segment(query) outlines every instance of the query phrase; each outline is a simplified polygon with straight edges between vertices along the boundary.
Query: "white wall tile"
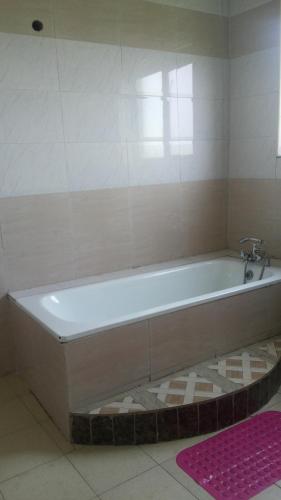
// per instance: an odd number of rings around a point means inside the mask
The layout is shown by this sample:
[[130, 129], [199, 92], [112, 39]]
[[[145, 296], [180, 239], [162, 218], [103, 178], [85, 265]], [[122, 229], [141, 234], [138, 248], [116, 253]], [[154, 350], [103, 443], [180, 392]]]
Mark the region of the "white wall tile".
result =
[[5, 33], [0, 33], [0, 88], [11, 89], [58, 90], [58, 81], [57, 60], [55, 40], [49, 38], [20, 35]]
[[273, 92], [277, 92], [279, 88], [279, 50], [275, 48], [272, 48], [267, 50], [253, 53], [240, 57], [232, 59], [230, 63], [231, 84], [230, 91], [230, 97], [241, 97], [258, 95]]
[[168, 140], [176, 139], [178, 135], [178, 121], [177, 98], [169, 97], [170, 98], [154, 97], [123, 96], [122, 101], [122, 135], [126, 140], [135, 142], [142, 141], [162, 141], [166, 138]]
[[66, 144], [66, 148], [68, 171], [69, 185], [70, 191], [79, 191], [100, 189], [113, 188], [128, 186], [128, 169], [126, 145], [122, 144], [94, 143], [74, 143], [70, 144]]
[[123, 72], [122, 83], [122, 92], [125, 94], [152, 96], [177, 96], [176, 68], [177, 66], [177, 58], [176, 54], [162, 51], [149, 50], [134, 48], [122, 47], [122, 68]]
[[119, 92], [121, 87], [121, 48], [117, 46], [66, 40], [57, 40], [60, 83], [60, 89], [66, 91], [89, 92], [114, 93]]
[[63, 131], [62, 127], [60, 97], [57, 92], [28, 90], [18, 91], [10, 91], [2, 90], [0, 93], [0, 143], [28, 143], [32, 142], [36, 143], [57, 142], [63, 140]]
[[261, 138], [257, 139], [231, 141], [229, 147], [229, 174], [230, 178], [259, 178], [270, 179], [275, 178], [277, 144], [277, 138]]
[[[224, 138], [226, 134], [224, 117], [225, 119], [225, 105], [224, 100], [197, 99], [193, 99], [193, 120], [194, 138], [199, 139], [220, 139]], [[178, 105], [179, 111], [179, 122], [180, 134], [182, 138], [182, 134], [181, 131], [184, 123], [189, 120], [189, 116], [183, 107], [184, 99], [179, 99]]]
[[232, 99], [230, 105], [230, 135], [231, 139], [242, 139], [262, 137], [274, 137], [277, 133], [278, 118], [279, 98], [278, 93], [273, 94], [266, 94], [261, 96], [257, 96], [238, 99]]
[[47, 193], [64, 192], [68, 190], [64, 150], [64, 145], [62, 144], [0, 144], [0, 197], [17, 196]]
[[229, 62], [225, 59], [183, 54], [177, 54], [177, 77], [178, 97], [192, 97], [218, 99], [222, 99], [227, 97], [227, 90], [229, 66]]
[[130, 186], [147, 185], [170, 183], [176, 183], [180, 182], [179, 167], [179, 147], [177, 142], [169, 142], [154, 141], [150, 142], [128, 143], [128, 152], [129, 174]]
[[227, 142], [218, 140], [214, 141], [200, 141], [196, 140], [180, 144], [180, 171], [181, 181], [183, 182], [212, 179], [223, 179], [227, 177]]
[[120, 98], [116, 95], [111, 95], [92, 93], [76, 93], [62, 92], [63, 113], [65, 136], [67, 142], [111, 142], [120, 141], [121, 137], [120, 124]]

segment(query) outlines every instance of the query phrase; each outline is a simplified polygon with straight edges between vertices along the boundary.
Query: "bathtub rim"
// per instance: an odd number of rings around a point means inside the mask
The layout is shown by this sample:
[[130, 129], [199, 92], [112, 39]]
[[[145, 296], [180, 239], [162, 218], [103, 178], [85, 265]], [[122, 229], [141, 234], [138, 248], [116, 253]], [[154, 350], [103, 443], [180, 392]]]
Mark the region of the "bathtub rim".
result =
[[[246, 293], [251, 293], [251, 291], [273, 286], [281, 283], [281, 261], [274, 259], [272, 268], [279, 271], [277, 275], [266, 278], [259, 282], [258, 281], [205, 294], [190, 299], [186, 299], [163, 306], [154, 307], [138, 314], [128, 315], [116, 321], [109, 322], [102, 324], [95, 328], [87, 329], [87, 324], [85, 324], [85, 330], [63, 335], [53, 329], [35, 314], [18, 301], [24, 297], [33, 296], [41, 296], [54, 291], [62, 291], [71, 288], [76, 288], [84, 285], [78, 284], [79, 280], [71, 282], [72, 286], [62, 288], [58, 288], [59, 284], [55, 287], [49, 285], [47, 290], [43, 293], [42, 287], [32, 288], [32, 294], [29, 290], [17, 292], [9, 292], [8, 297], [13, 303], [44, 328], [60, 343], [67, 343], [79, 340], [124, 326], [149, 320], [153, 318], [175, 313], [179, 311], [219, 300], [223, 300], [230, 297]], [[121, 279], [132, 278], [146, 274], [161, 272], [161, 270], [170, 271], [197, 264], [205, 263], [220, 259], [239, 259], [236, 254], [224, 253], [220, 253], [215, 257], [208, 254], [201, 259], [190, 262], [177, 261], [177, 265], [170, 263], [161, 264], [162, 269], [159, 269], [145, 272], [145, 270], [154, 266], [144, 266], [140, 272], [132, 272], [126, 276], [120, 276], [120, 272], [112, 273], [108, 279], [101, 279], [106, 275], [100, 275], [97, 281], [88, 281], [92, 278], [87, 279], [87, 285], [96, 284], [107, 281], [111, 281]], [[57, 318], [56, 321], [65, 325], [66, 321]], [[70, 323], [75, 326], [77, 331], [77, 323]], [[40, 289], [41, 293], [35, 292]], [[116, 275], [115, 279], [112, 275]]]

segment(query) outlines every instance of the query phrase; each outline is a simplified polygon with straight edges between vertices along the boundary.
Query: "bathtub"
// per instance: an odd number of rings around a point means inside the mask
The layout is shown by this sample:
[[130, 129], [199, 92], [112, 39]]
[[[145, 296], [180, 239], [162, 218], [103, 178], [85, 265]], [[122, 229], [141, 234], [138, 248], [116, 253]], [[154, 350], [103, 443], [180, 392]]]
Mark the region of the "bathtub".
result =
[[23, 293], [10, 294], [11, 298], [29, 314], [46, 326], [53, 335], [61, 342], [67, 342], [111, 328], [154, 317], [245, 292], [267, 286], [271, 284], [281, 282], [281, 268], [277, 266], [266, 268], [263, 279], [259, 280], [261, 269], [260, 264], [249, 264], [248, 269], [253, 271], [253, 278], [245, 285], [243, 284], [244, 268], [243, 262], [236, 258], [225, 257], [166, 269], [160, 271], [143, 273], [119, 279], [114, 279], [92, 284], [28, 296]]
[[87, 409], [93, 404], [147, 382], [158, 379], [174, 372], [254, 343], [279, 333], [281, 329], [281, 267], [277, 260], [272, 267], [266, 268], [263, 279], [259, 280], [261, 267], [257, 264], [250, 264], [248, 269], [253, 270], [253, 279], [244, 286], [243, 281], [244, 266], [240, 259], [227, 256], [217, 258], [206, 258], [197, 262], [174, 263], [157, 270], [145, 269], [130, 271], [121, 277], [119, 272], [109, 279], [99, 277], [81, 282], [10, 293], [11, 305], [14, 311], [14, 332], [18, 367], [33, 391], [65, 435], [69, 435], [69, 413]]

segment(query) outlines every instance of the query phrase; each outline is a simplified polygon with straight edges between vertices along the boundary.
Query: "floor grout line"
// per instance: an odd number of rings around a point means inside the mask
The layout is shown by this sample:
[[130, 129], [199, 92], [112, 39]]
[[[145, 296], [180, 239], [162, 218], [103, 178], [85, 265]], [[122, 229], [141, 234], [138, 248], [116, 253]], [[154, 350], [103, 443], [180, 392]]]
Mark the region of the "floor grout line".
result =
[[0, 481], [0, 492], [1, 490], [1, 485], [13, 479], [23, 476], [28, 473], [37, 469], [41, 467], [55, 462], [63, 458], [65, 456], [63, 455], [59, 456], [54, 459], [48, 460], [36, 465], [37, 466], [31, 467], [31, 468], [16, 474], [8, 478], [1, 480]]
[[154, 463], [156, 464], [152, 467], [147, 469], [121, 482], [110, 488], [105, 490], [99, 494], [101, 497], [105, 494], [131, 481], [132, 480], [137, 478], [150, 471], [155, 469], [155, 468], [159, 467], [160, 464]]
[[[164, 471], [179, 484], [193, 496], [195, 500], [200, 500], [200, 498], [194, 495], [194, 493], [192, 492], [185, 486], [176, 478], [170, 473], [171, 472], [167, 470], [163, 467], [162, 463], [160, 466], [163, 471]], [[204, 492], [205, 490], [201, 487]], [[197, 486], [200, 487], [200, 485]]]
[[65, 457], [70, 464], [76, 471], [79, 475], [83, 481], [84, 482], [85, 482], [90, 489], [96, 496], [98, 496], [97, 492], [94, 489], [89, 483], [86, 479], [77, 468], [71, 461], [69, 458], [69, 456], [65, 455]]

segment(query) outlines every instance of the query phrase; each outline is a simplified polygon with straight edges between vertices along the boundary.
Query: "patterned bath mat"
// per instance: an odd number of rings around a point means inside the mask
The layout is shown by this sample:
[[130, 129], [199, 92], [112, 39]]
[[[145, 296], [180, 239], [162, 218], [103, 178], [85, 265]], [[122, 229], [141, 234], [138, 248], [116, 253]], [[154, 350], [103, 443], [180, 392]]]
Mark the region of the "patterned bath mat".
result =
[[260, 414], [217, 435], [179, 453], [176, 459], [178, 465], [202, 487], [217, 500], [248, 500], [281, 479], [281, 412], [270, 411]]

